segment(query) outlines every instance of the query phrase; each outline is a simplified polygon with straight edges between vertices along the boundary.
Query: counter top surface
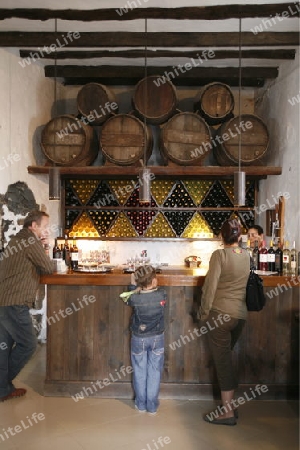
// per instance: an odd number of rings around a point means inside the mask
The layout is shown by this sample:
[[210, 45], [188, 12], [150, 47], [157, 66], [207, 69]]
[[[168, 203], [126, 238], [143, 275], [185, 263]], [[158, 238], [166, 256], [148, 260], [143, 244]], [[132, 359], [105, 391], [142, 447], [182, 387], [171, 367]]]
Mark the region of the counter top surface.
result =
[[[122, 267], [115, 267], [111, 273], [80, 273], [76, 272], [60, 273], [55, 273], [48, 275], [42, 275], [40, 279], [41, 284], [56, 285], [79, 285], [112, 286], [127, 286], [130, 282], [130, 274], [124, 273]], [[207, 272], [207, 268], [187, 268], [183, 266], [161, 266], [162, 273], [157, 274], [158, 282], [159, 286], [202, 286]], [[266, 276], [262, 276], [263, 282], [265, 287], [274, 287], [278, 285], [284, 285], [288, 288], [295, 287], [300, 285], [300, 276], [293, 277], [289, 276], [271, 275]]]

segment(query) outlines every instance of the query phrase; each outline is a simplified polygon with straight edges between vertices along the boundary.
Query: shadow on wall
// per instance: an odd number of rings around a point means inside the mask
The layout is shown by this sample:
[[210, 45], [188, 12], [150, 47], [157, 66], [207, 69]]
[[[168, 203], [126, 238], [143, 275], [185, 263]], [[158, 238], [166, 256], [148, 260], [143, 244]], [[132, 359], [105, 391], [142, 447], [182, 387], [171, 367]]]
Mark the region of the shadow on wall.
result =
[[8, 242], [10, 236], [15, 234], [21, 218], [26, 216], [30, 210], [39, 209], [39, 206], [36, 202], [34, 195], [25, 182], [18, 181], [18, 182], [9, 185], [5, 194], [0, 194], [1, 234], [1, 242]]

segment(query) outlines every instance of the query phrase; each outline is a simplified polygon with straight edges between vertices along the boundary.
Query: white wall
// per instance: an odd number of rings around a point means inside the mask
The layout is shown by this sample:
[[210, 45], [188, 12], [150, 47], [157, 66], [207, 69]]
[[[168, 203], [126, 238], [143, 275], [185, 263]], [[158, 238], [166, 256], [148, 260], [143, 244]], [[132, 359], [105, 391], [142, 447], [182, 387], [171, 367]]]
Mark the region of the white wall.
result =
[[[48, 201], [48, 175], [28, 175], [27, 166], [40, 164], [40, 135], [42, 127], [50, 120], [54, 94], [53, 81], [45, 78], [43, 68], [34, 63], [23, 68], [19, 63], [20, 58], [8, 50], [0, 49], [0, 179], [0, 194], [5, 194], [8, 185], [20, 181], [27, 183], [28, 187], [33, 191], [37, 204], [45, 206], [46, 211], [50, 213], [52, 222], [57, 224], [58, 208], [57, 203]], [[12, 158], [11, 163], [8, 158]]]
[[[278, 77], [265, 92], [258, 93], [258, 112], [262, 118], [266, 121], [270, 135], [270, 143], [268, 159], [269, 165], [273, 165], [282, 167], [282, 175], [278, 176], [271, 176], [260, 182], [259, 205], [271, 203], [274, 204], [273, 197], [277, 198], [279, 193], [288, 193], [289, 195], [285, 202], [285, 239], [291, 243], [296, 239], [296, 248], [300, 249], [300, 164], [299, 131], [300, 89], [299, 78], [299, 50], [295, 61], [283, 64], [280, 68]], [[265, 214], [262, 213], [259, 218], [259, 223], [265, 228]], [[291, 103], [294, 96], [299, 101], [294, 101], [294, 107]]]
[[[1, 141], [0, 154], [0, 194], [5, 194], [8, 184], [20, 181], [26, 182], [34, 194], [38, 204], [44, 204], [54, 225], [58, 224], [59, 207], [57, 203], [48, 201], [48, 175], [28, 175], [27, 165], [37, 165], [42, 163], [42, 153], [40, 147], [40, 134], [43, 127], [50, 119], [53, 112], [54, 86], [53, 81], [45, 78], [43, 68], [34, 63], [23, 68], [19, 65], [20, 58], [7, 50], [0, 49], [0, 137]], [[257, 114], [261, 116], [268, 125], [271, 139], [268, 160], [268, 165], [283, 166], [282, 176], [271, 176], [260, 182], [259, 205], [269, 201], [280, 192], [290, 192], [290, 198], [286, 202], [286, 239], [297, 241], [297, 247], [300, 248], [299, 219], [299, 102], [292, 106], [288, 100], [299, 94], [299, 54], [296, 61], [282, 64], [279, 77], [272, 84], [267, 91], [263, 89], [256, 94]], [[174, 242], [146, 243], [119, 243], [110, 243], [114, 262], [124, 262], [129, 251], [133, 254], [138, 253], [143, 248], [152, 249], [154, 261], [158, 245], [161, 256], [159, 260], [181, 264], [184, 255], [197, 253], [192, 244], [178, 244], [174, 253]], [[79, 87], [58, 87], [58, 113], [76, 113], [76, 97]], [[128, 95], [132, 90], [119, 87], [115, 89], [118, 98], [122, 98], [121, 112], [128, 112]], [[209, 252], [219, 244], [203, 242], [197, 252], [206, 259]], [[188, 92], [181, 88], [178, 93], [181, 101], [188, 97]], [[257, 221], [265, 228], [265, 216], [262, 212]], [[191, 106], [196, 93], [195, 88], [190, 94], [189, 104], [183, 106]], [[253, 98], [253, 92], [243, 92], [244, 100]], [[16, 161], [10, 163], [8, 159], [10, 154], [15, 155]], [[246, 108], [250, 104], [244, 101], [242, 109]]]

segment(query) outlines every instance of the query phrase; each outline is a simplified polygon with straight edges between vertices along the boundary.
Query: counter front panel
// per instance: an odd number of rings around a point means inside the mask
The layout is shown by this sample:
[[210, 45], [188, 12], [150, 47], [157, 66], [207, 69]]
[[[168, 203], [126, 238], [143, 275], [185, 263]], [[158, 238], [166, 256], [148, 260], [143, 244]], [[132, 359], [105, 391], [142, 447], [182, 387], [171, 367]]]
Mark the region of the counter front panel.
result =
[[[131, 277], [117, 270], [114, 274], [60, 274], [42, 277], [41, 282], [47, 284], [47, 369], [44, 395], [73, 396], [82, 391], [88, 396], [132, 398], [133, 394], [131, 383], [130, 340], [129, 328], [131, 308], [126, 306], [118, 296], [126, 289]], [[238, 371], [241, 392], [260, 384], [267, 384], [268, 391], [264, 398], [284, 398], [297, 396], [298, 382], [298, 306], [299, 290], [290, 279], [281, 277], [264, 277], [268, 303], [260, 313], [249, 313], [246, 326], [234, 352], [234, 361]], [[165, 359], [161, 389], [161, 398], [211, 398], [217, 385], [215, 373], [206, 337], [205, 325], [197, 321], [197, 312], [201, 299], [201, 287], [205, 276], [193, 276], [193, 269], [171, 269], [158, 276], [159, 284], [164, 285], [167, 292], [165, 343]], [[273, 294], [280, 284], [279, 296]]]

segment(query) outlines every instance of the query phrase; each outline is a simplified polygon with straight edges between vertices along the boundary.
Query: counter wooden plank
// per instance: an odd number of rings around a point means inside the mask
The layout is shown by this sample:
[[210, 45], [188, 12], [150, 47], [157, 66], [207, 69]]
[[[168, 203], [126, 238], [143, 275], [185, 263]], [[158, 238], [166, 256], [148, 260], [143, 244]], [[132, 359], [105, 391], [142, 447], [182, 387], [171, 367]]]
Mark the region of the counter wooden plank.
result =
[[[58, 285], [62, 285], [69, 286], [74, 285], [78, 286], [82, 285], [107, 286], [127, 286], [130, 282], [130, 274], [123, 274], [122, 269], [114, 269], [112, 273], [105, 274], [85, 273], [77, 273], [73, 272], [64, 274], [58, 273], [47, 275], [42, 275], [40, 280], [41, 284]], [[162, 269], [162, 273], [157, 275], [159, 286], [202, 286], [205, 279], [205, 271], [202, 269], [189, 269], [179, 266], [178, 268], [174, 266], [173, 268]], [[300, 286], [300, 275], [295, 277], [274, 275], [262, 276], [263, 282], [265, 287], [276, 287], [281, 286], [280, 291], [286, 290], [293, 287]]]

